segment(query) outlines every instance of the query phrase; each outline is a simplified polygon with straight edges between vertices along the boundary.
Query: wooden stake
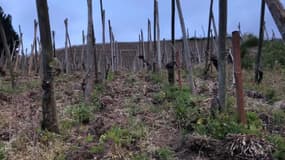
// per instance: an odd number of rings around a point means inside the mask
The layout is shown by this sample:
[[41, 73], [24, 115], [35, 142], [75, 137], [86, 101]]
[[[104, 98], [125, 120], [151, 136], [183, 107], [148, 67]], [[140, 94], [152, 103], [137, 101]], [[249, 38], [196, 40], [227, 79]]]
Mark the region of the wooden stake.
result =
[[262, 49], [264, 37], [264, 24], [265, 8], [265, 0], [262, 0], [261, 8], [260, 25], [259, 37], [258, 50], [256, 57], [256, 61], [255, 74], [255, 82], [258, 84], [260, 84], [263, 78], [263, 73], [261, 69], [261, 59]]
[[38, 15], [39, 22], [40, 34], [42, 45], [42, 52], [43, 74], [43, 78], [42, 85], [43, 91], [42, 108], [43, 118], [41, 126], [43, 130], [47, 130], [51, 132], [55, 132], [58, 133], [59, 131], [57, 121], [56, 100], [55, 102], [54, 91], [53, 80], [52, 69], [50, 65], [50, 63], [52, 60], [52, 49], [51, 34], [49, 18], [47, 2], [47, 0], [36, 0], [37, 11]]
[[193, 79], [192, 64], [192, 59], [190, 54], [190, 50], [188, 42], [186, 33], [186, 29], [183, 16], [181, 7], [180, 2], [180, 0], [176, 0], [177, 10], [178, 8], [178, 13], [180, 21], [181, 28], [183, 36], [183, 42], [185, 54], [184, 57], [186, 63], [187, 69], [189, 73], [188, 78], [189, 82], [189, 86], [192, 93], [193, 95], [195, 92], [195, 91]]
[[158, 2], [159, 1], [155, 0], [156, 6], [155, 4], [156, 8], [155, 10], [156, 12], [156, 20], [157, 36], [157, 47], [156, 45], [157, 51], [157, 57], [158, 71], [160, 71], [162, 67], [161, 54], [160, 38], [160, 31], [159, 16], [159, 7]]
[[226, 105], [226, 61], [226, 45], [227, 25], [227, 0], [220, 0], [219, 3], [219, 44], [218, 63], [218, 94], [220, 106], [221, 108], [219, 109], [225, 109]]
[[[175, 73], [175, 7], [176, 9], [175, 4], [175, 0], [172, 0], [171, 3], [171, 43], [172, 45], [171, 60], [170, 64], [172, 64], [172, 69], [171, 67], [169, 72], [174, 73]], [[172, 76], [173, 77], [168, 77], [169, 81], [170, 86], [175, 84], [175, 74], [171, 74]], [[168, 61], [167, 63], [169, 63]]]
[[70, 65], [69, 61], [68, 48], [69, 48], [68, 45], [68, 21], [67, 17], [64, 21], [65, 27], [65, 71], [68, 75], [70, 72]]
[[239, 118], [240, 124], [241, 122], [244, 126], [246, 123], [246, 115], [244, 107], [243, 92], [243, 86], [241, 64], [240, 45], [240, 33], [237, 31], [236, 31], [232, 33], [233, 40], [232, 41], [233, 50], [234, 60], [234, 67], [235, 71], [236, 87], [237, 105]]

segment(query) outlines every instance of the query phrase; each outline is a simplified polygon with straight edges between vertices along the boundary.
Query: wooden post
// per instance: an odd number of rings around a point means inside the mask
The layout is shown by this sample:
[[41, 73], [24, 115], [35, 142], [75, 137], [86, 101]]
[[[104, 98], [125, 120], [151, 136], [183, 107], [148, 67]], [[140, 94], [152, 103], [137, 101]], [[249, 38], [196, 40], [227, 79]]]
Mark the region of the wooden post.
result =
[[166, 42], [165, 37], [162, 42], [163, 51], [162, 54], [162, 66], [165, 66], [167, 64], [168, 60], [168, 56], [166, 46]]
[[85, 63], [86, 61], [85, 46], [85, 37], [84, 30], [82, 30], [82, 44], [81, 57], [81, 61], [80, 59], [81, 63], [80, 61], [81, 65], [81, 69], [85, 71], [86, 71], [86, 67]]
[[152, 62], [151, 58], [152, 60], [152, 43], [151, 28], [151, 22], [149, 18], [148, 20], [148, 55], [146, 59], [147, 59], [147, 60], [151, 65], [152, 66], [151, 62]]
[[107, 68], [108, 67], [107, 64], [108, 66], [107, 61], [107, 57], [105, 51], [105, 11], [103, 7], [103, 3], [102, 0], [100, 0], [101, 17], [102, 27], [102, 59], [103, 57], [102, 62], [105, 65], [101, 66], [102, 68], [102, 74], [104, 74], [105, 76]]
[[273, 18], [282, 37], [282, 38], [285, 42], [285, 11], [283, 6], [280, 0], [265, 0], [266, 3], [268, 7], [269, 11], [270, 11]]
[[[145, 51], [144, 38], [143, 31], [141, 28], [141, 34], [142, 48], [142, 54], [145, 59], [146, 57]], [[145, 65], [143, 62], [143, 67], [144, 69]]]
[[176, 56], [177, 70], [178, 82], [180, 89], [182, 89], [182, 85], [181, 74], [181, 69], [180, 56], [179, 51], [176, 52]]
[[114, 66], [113, 64], [114, 68], [114, 72], [115, 71], [117, 70], [116, 65], [116, 57], [117, 59], [116, 54], [116, 46], [115, 37], [113, 32], [113, 30], [111, 34], [112, 36], [112, 46], [113, 56], [113, 60]]
[[208, 25], [207, 40], [206, 48], [205, 57], [205, 64], [204, 73], [206, 76], [208, 72], [208, 68], [210, 67], [208, 67], [210, 58], [209, 54], [210, 50], [210, 42], [211, 34], [210, 36], [211, 28], [212, 16], [213, 10], [212, 12], [213, 8], [213, 0], [211, 0], [210, 4], [209, 15]]
[[65, 71], [68, 75], [70, 72], [70, 66], [69, 62], [68, 47], [69, 49], [68, 44], [68, 21], [67, 17], [64, 21], [65, 27]]
[[21, 30], [21, 26], [19, 24], [19, 36], [20, 34], [19, 41], [20, 41], [19, 45], [21, 56], [21, 61], [20, 59], [21, 63], [20, 61], [21, 64], [21, 68], [23, 72], [25, 69], [25, 60], [24, 49], [23, 45], [24, 47], [23, 42], [23, 34]]
[[42, 124], [42, 129], [45, 130], [45, 129], [49, 131], [58, 133], [59, 131], [57, 122], [56, 109], [56, 103], [54, 95], [54, 89], [53, 82], [52, 69], [50, 65], [50, 63], [52, 60], [52, 49], [51, 34], [49, 18], [47, 2], [47, 0], [36, 0], [38, 17], [39, 20], [40, 34], [42, 45], [42, 49], [43, 77], [42, 86], [44, 93], [43, 91], [42, 108], [43, 117]]
[[33, 56], [37, 54], [37, 28], [38, 24], [36, 20], [34, 20], [34, 37], [33, 42], [31, 46], [31, 54], [29, 60], [28, 74], [30, 75], [32, 71], [33, 66], [34, 66], [36, 73], [37, 71], [37, 59], [36, 61], [37, 56]]
[[37, 47], [38, 49], [37, 44], [37, 33], [38, 23], [35, 19], [34, 22], [34, 43], [33, 41], [34, 45], [34, 51], [35, 55], [34, 62], [34, 68], [36, 73], [38, 73], [39, 69], [38, 58], [38, 52]]
[[13, 72], [17, 72], [18, 66], [19, 61], [18, 63], [20, 55], [18, 54], [15, 55], [16, 59], [14, 65]]
[[52, 39], [53, 53], [53, 57], [56, 57], [56, 52], [55, 39], [55, 32], [53, 29], [52, 34]]
[[34, 55], [34, 44], [31, 44], [31, 53], [29, 57], [28, 68], [28, 75], [30, 75], [32, 71], [33, 62], [34, 60], [33, 61]]
[[112, 32], [112, 28], [110, 20], [108, 20], [109, 28], [109, 32], [110, 42], [111, 56], [111, 64], [112, 72], [116, 71], [115, 70], [114, 65], [114, 52], [113, 48], [114, 50], [113, 45], [113, 39]]
[[[197, 40], [197, 39], [195, 35], [195, 40], [194, 41], [197, 54], [198, 63], [201, 63], [200, 51]], [[189, 35], [188, 38], [186, 39], [189, 39]]]
[[241, 64], [240, 45], [240, 33], [237, 31], [236, 31], [232, 33], [233, 40], [232, 41], [233, 50], [234, 60], [234, 64], [236, 83], [236, 89], [237, 105], [239, 118], [239, 122], [243, 124], [244, 126], [246, 123], [246, 115], [244, 107], [243, 92], [243, 86]]
[[185, 53], [184, 58], [186, 62], [187, 69], [189, 73], [188, 77], [189, 85], [190, 89], [193, 95], [195, 92], [195, 90], [193, 80], [192, 64], [191, 60], [192, 61], [190, 53], [190, 50], [188, 42], [186, 33], [186, 29], [183, 16], [181, 7], [180, 0], [176, 0], [177, 10], [178, 8], [178, 13], [180, 21], [181, 28], [183, 36], [183, 41], [184, 49]]
[[227, 0], [220, 0], [219, 3], [219, 44], [218, 63], [218, 96], [221, 109], [225, 109], [226, 105], [226, 61], [226, 45], [227, 25]]
[[256, 60], [255, 75], [255, 82], [258, 84], [260, 84], [262, 80], [263, 76], [263, 72], [262, 71], [260, 62], [261, 60], [262, 49], [264, 37], [264, 24], [265, 8], [265, 0], [262, 0], [261, 8], [260, 25], [259, 36], [258, 51], [256, 56]]
[[[174, 73], [175, 71], [175, 0], [172, 0], [171, 3], [171, 41], [172, 47], [171, 58], [172, 68], [170, 68], [170, 72]], [[172, 77], [168, 77], [169, 81], [170, 86], [175, 84], [175, 74], [172, 74]]]
[[266, 22], [264, 20], [264, 30], [266, 37], [267, 42], [269, 39], [269, 35], [268, 31], [266, 27]]
[[87, 69], [86, 75], [84, 79], [83, 84], [84, 97], [85, 103], [91, 103], [91, 96], [93, 91], [95, 80], [95, 74], [96, 70], [95, 65], [95, 61], [94, 46], [95, 42], [93, 25], [92, 0], [87, 0], [88, 12], [88, 16], [87, 41], [87, 66], [86, 71]]
[[156, 0], [154, 0], [154, 10], [153, 29], [154, 27], [153, 32], [153, 46], [154, 50], [153, 48], [152, 60], [153, 64], [152, 62], [153, 66], [153, 72], [156, 72], [157, 70], [157, 16], [156, 12], [157, 6]]
[[120, 58], [119, 53], [119, 44], [116, 40], [115, 46], [116, 54], [116, 69], [118, 72], [119, 68], [118, 69], [119, 66], [119, 56]]
[[139, 67], [140, 68], [142, 64], [142, 69], [143, 67], [143, 63], [140, 62], [142, 61], [137, 60], [137, 56], [138, 57], [142, 55], [142, 47], [141, 34], [139, 34], [138, 48], [138, 55], [135, 56], [135, 62], [136, 60], [138, 64], [137, 64]]
[[157, 47], [156, 45], [157, 51], [157, 57], [158, 71], [160, 71], [162, 67], [161, 54], [160, 38], [160, 31], [159, 16], [159, 5], [157, 0], [155, 0], [156, 6], [155, 4], [156, 8], [155, 10], [156, 12], [156, 20], [157, 36]]

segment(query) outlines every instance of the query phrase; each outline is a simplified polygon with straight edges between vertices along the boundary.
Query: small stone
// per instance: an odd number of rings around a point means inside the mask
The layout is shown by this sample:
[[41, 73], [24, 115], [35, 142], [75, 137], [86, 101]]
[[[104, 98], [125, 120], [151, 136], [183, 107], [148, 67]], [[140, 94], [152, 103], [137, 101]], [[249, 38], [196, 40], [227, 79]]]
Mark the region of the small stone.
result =
[[114, 101], [111, 96], [105, 96], [100, 99], [100, 103], [104, 106], [106, 106], [114, 103], [112, 102]]
[[281, 104], [280, 107], [281, 110], [285, 111], [285, 102]]
[[10, 139], [10, 133], [8, 132], [4, 132], [0, 133], [0, 140], [5, 141], [9, 141]]

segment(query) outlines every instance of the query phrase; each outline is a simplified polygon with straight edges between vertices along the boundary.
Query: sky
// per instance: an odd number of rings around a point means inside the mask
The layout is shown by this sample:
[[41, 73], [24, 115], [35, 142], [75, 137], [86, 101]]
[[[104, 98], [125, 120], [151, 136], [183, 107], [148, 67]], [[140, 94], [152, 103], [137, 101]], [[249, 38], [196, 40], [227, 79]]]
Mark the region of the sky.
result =
[[[110, 18], [116, 41], [138, 41], [138, 36], [141, 29], [143, 28], [145, 40], [147, 33], [147, 23], [148, 17], [153, 22], [153, 0], [103, 0], [104, 9], [106, 10], [106, 27], [108, 19]], [[64, 47], [65, 37], [64, 19], [69, 18], [69, 33], [72, 46], [82, 44], [82, 29], [86, 35], [87, 25], [87, 0], [48, 0], [51, 29], [56, 31], [56, 47], [60, 48]], [[241, 31], [251, 33], [258, 35], [259, 28], [261, 0], [228, 0], [228, 34], [237, 29], [238, 23], [241, 23]], [[37, 19], [36, 5], [35, 0], [0, 0], [0, 5], [3, 9], [5, 13], [12, 15], [12, 22], [15, 30], [18, 31], [18, 26], [21, 25], [23, 35], [24, 45], [29, 51], [33, 38], [33, 25], [34, 19]], [[204, 31], [207, 32], [208, 19], [210, 0], [181, 0], [181, 3], [186, 26], [189, 30], [191, 38], [195, 34], [199, 37], [204, 36]], [[158, 0], [159, 4], [160, 34], [162, 39], [170, 39], [171, 35], [171, 0]], [[102, 33], [100, 9], [100, 0], [93, 0], [93, 17], [96, 40], [98, 43], [102, 42]], [[265, 14], [266, 27], [271, 37], [273, 29], [277, 37], [281, 37], [271, 15], [266, 7], [266, 16]], [[182, 37], [179, 19], [176, 11], [176, 38]], [[214, 0], [214, 8], [215, 20], [218, 25], [218, 0]], [[108, 28], [106, 28], [106, 41], [109, 42]], [[282, 3], [285, 4], [285, 0], [281, 0]]]

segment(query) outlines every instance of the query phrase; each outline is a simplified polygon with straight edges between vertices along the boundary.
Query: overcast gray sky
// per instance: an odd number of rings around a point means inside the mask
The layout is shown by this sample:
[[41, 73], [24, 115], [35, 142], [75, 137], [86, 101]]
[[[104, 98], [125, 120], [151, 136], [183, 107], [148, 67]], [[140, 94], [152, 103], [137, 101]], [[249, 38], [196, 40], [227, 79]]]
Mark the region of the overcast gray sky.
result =
[[[138, 40], [138, 36], [140, 29], [143, 29], [145, 34], [147, 31], [147, 18], [153, 19], [153, 0], [103, 0], [105, 11], [106, 9], [106, 23], [108, 19], [110, 19], [114, 30], [115, 38], [119, 41], [134, 41]], [[87, 24], [87, 0], [48, 0], [51, 27], [56, 33], [56, 43], [57, 47], [63, 47], [65, 34], [64, 27], [64, 19], [69, 18], [69, 30], [71, 42], [73, 44], [81, 44], [81, 33], [84, 29], [86, 34]], [[249, 32], [257, 35], [259, 27], [259, 20], [261, 0], [228, 0], [228, 34], [235, 30], [236, 30], [239, 22], [241, 23], [242, 32]], [[0, 0], [0, 5], [4, 10], [4, 12], [12, 15], [14, 28], [18, 31], [18, 25], [21, 25], [24, 36], [24, 44], [29, 50], [33, 39], [33, 20], [37, 18], [35, 0]], [[210, 0], [181, 0], [182, 7], [186, 25], [190, 32], [190, 36], [194, 36], [195, 31], [197, 32], [197, 36], [203, 36], [202, 28], [207, 29], [208, 17], [208, 11]], [[170, 39], [171, 35], [170, 34], [171, 29], [170, 25], [171, 7], [171, 0], [159, 0], [160, 23], [161, 31], [161, 39], [163, 38]], [[95, 27], [95, 35], [98, 42], [102, 42], [100, 10], [99, 0], [93, 0], [93, 11]], [[273, 29], [278, 37], [281, 37], [279, 33], [268, 9], [266, 9], [266, 26], [271, 36]], [[181, 32], [177, 16], [176, 25], [176, 37], [181, 38]], [[215, 4], [214, 9], [216, 21], [218, 24], [218, 0], [215, 0]], [[285, 0], [281, 0], [283, 4], [285, 4]], [[107, 35], [107, 42], [109, 39]]]

